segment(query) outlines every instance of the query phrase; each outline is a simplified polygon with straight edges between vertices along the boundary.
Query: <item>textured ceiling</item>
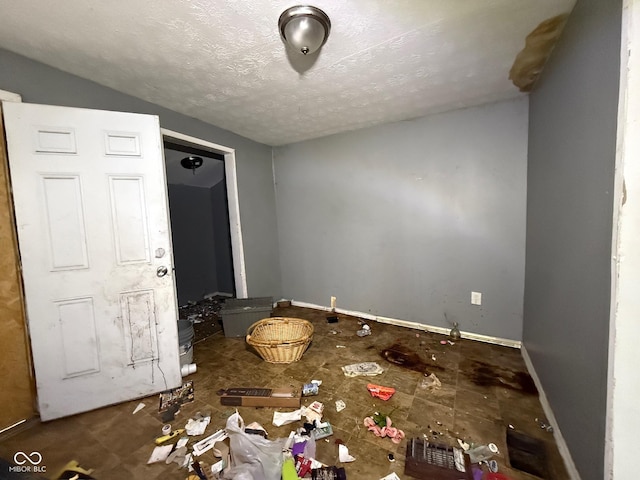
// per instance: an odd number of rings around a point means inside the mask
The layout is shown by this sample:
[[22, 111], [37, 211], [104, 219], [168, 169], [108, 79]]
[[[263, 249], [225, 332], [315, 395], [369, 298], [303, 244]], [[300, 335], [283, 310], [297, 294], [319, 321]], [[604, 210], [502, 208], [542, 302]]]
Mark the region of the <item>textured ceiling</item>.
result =
[[528, 34], [547, 18], [570, 12], [576, 0], [314, 0], [312, 4], [324, 10], [332, 20], [332, 31], [326, 44], [316, 55], [306, 57], [286, 49], [279, 35], [277, 21], [281, 12], [296, 2], [275, 0], [61, 0], [0, 0], [0, 46], [57, 68], [210, 123], [268, 145], [280, 145], [378, 124], [414, 118], [431, 113], [513, 97], [521, 93], [509, 80], [510, 69]]

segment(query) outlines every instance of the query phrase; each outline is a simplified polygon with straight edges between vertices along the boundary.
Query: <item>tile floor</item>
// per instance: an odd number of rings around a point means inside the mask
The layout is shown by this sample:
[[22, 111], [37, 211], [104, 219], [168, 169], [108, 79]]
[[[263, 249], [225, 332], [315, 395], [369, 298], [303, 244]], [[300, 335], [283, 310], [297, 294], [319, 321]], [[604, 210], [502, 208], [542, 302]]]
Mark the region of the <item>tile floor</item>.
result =
[[[298, 387], [312, 379], [323, 380], [318, 396], [303, 398], [305, 405], [316, 399], [325, 405], [324, 419], [333, 424], [334, 436], [317, 442], [317, 459], [327, 464], [345, 467], [348, 480], [376, 480], [394, 471], [405, 480], [404, 468], [406, 440], [396, 446], [389, 438], [377, 438], [362, 425], [363, 418], [377, 411], [390, 414], [395, 426], [403, 430], [407, 438], [420, 437], [436, 443], [455, 445], [457, 437], [476, 444], [496, 443], [500, 451], [496, 458], [501, 472], [513, 480], [531, 480], [539, 478], [510, 467], [506, 444], [506, 430], [511, 427], [543, 441], [546, 447], [548, 479], [559, 480], [569, 479], [551, 433], [541, 429], [535, 420], [545, 416], [519, 350], [466, 340], [443, 346], [440, 342], [445, 336], [382, 324], [371, 324], [372, 336], [357, 337], [358, 319], [341, 315], [338, 323], [327, 323], [325, 312], [293, 307], [274, 309], [274, 315], [306, 318], [314, 324], [315, 332], [312, 344], [299, 362], [283, 365], [265, 363], [241, 338], [226, 338], [219, 332], [197, 343], [194, 348], [194, 358], [199, 370], [185, 379], [194, 381], [196, 401], [184, 406], [172, 425], [178, 429], [196, 412], [211, 412], [212, 419], [205, 436], [222, 428], [234, 409], [219, 404], [218, 390], [235, 386], [276, 387], [292, 385]], [[39, 424], [0, 442], [0, 458], [10, 461], [16, 451], [40, 451], [49, 476], [73, 458], [85, 467], [94, 469], [93, 475], [100, 480], [123, 479], [185, 479], [188, 475], [175, 464], [146, 464], [163, 423], [157, 410], [158, 397], [143, 398], [147, 407], [133, 416], [137, 400], [60, 420]], [[273, 408], [238, 407], [246, 423], [257, 421], [267, 429], [270, 438], [284, 438], [298, 425], [272, 426]], [[348, 378], [341, 371], [341, 366], [364, 361], [375, 361], [385, 368], [380, 376]], [[369, 382], [396, 388], [396, 392], [387, 402], [371, 397], [366, 388]], [[425, 370], [436, 374], [443, 385], [432, 392], [420, 386]], [[344, 443], [356, 460], [345, 464], [338, 463], [338, 439]], [[338, 413], [334, 404], [339, 398], [346, 403], [346, 409]], [[395, 455], [395, 462], [389, 462], [388, 453]]]

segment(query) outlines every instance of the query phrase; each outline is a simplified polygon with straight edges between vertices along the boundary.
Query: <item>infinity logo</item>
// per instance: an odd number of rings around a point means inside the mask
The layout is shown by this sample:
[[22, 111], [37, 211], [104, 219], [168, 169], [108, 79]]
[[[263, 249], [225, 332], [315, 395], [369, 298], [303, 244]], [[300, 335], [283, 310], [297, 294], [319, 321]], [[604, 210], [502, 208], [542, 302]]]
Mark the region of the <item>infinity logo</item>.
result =
[[[33, 452], [29, 455], [21, 451], [15, 453], [13, 458], [15, 463], [18, 465], [24, 465], [27, 461], [34, 465], [39, 465], [42, 461], [42, 455], [38, 452]], [[23, 461], [17, 460], [22, 457]]]

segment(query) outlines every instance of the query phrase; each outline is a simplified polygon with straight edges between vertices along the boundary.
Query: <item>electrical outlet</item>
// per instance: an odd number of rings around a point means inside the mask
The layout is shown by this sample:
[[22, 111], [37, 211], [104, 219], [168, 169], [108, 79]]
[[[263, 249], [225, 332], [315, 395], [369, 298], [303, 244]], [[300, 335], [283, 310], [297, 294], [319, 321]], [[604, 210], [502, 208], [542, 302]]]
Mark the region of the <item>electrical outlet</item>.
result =
[[476, 292], [472, 291], [471, 294], [471, 304], [476, 305], [481, 305], [482, 303], [482, 293], [480, 292]]

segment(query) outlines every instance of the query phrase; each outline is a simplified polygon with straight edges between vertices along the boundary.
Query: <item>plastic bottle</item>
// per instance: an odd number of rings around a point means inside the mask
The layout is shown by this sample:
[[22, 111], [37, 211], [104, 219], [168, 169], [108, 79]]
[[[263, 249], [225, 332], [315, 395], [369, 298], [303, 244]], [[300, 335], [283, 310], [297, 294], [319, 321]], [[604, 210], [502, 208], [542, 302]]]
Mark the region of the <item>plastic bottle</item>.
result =
[[469, 455], [471, 463], [477, 463], [488, 460], [496, 454], [498, 453], [498, 447], [492, 443], [488, 445], [481, 445], [468, 450], [466, 453]]
[[455, 341], [459, 340], [461, 337], [461, 333], [458, 327], [458, 323], [454, 321], [453, 326], [453, 327], [450, 331], [450, 338]]

